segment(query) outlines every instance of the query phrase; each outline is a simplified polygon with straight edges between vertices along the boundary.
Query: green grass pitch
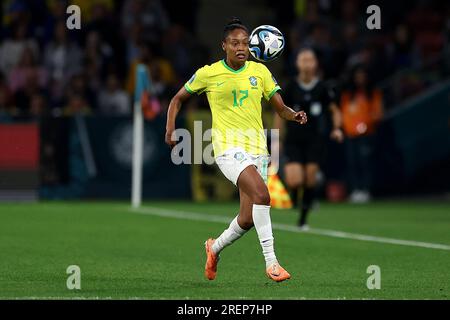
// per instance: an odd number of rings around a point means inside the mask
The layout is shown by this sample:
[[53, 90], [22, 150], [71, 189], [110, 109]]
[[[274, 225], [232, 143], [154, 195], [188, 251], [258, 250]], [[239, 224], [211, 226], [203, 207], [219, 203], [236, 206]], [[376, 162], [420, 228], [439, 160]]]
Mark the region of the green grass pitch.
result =
[[[205, 257], [203, 244], [206, 238], [219, 235], [227, 225], [222, 221], [224, 216], [231, 219], [238, 211], [238, 203], [217, 203], [165, 202], [145, 202], [143, 211], [133, 212], [125, 202], [44, 202], [32, 204], [0, 204], [0, 298], [7, 299], [25, 298], [150, 299], [450, 299], [450, 250], [436, 249], [366, 241], [276, 229], [274, 233], [277, 256], [281, 263], [292, 275], [292, 279], [282, 283], [272, 283], [264, 274], [264, 262], [254, 229], [222, 253], [216, 281], [207, 281], [203, 275]], [[309, 218], [312, 227], [381, 237], [450, 245], [450, 203], [385, 201], [362, 205], [323, 203]], [[68, 290], [66, 286], [66, 267], [77, 264], [81, 269], [81, 290]], [[381, 289], [369, 290], [366, 286], [368, 265], [378, 265], [381, 269]], [[162, 208], [167, 212], [187, 211], [201, 215], [197, 220], [151, 215], [151, 208]], [[293, 225], [297, 218], [295, 210], [272, 210], [273, 223]], [[204, 221], [205, 216], [213, 218], [219, 216], [218, 221]]]

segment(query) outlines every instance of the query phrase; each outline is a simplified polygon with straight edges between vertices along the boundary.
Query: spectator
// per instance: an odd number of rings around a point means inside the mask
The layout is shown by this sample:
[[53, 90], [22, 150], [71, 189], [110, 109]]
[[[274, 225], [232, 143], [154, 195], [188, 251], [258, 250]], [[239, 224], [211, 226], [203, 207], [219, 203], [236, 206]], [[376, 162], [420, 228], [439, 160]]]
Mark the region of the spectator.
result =
[[13, 28], [13, 39], [6, 39], [0, 48], [0, 69], [7, 77], [10, 72], [17, 64], [22, 56], [23, 52], [26, 48], [30, 48], [36, 58], [39, 56], [39, 50], [37, 42], [35, 40], [27, 38], [27, 24], [23, 22], [17, 22]]
[[101, 80], [106, 73], [108, 63], [112, 58], [113, 53], [113, 49], [107, 43], [102, 41], [101, 36], [97, 31], [92, 31], [87, 34], [84, 53], [85, 67], [86, 65], [85, 71], [88, 75], [88, 87], [92, 90], [99, 90], [101, 86]]
[[415, 67], [419, 65], [420, 57], [419, 49], [418, 48], [414, 41], [414, 39], [409, 28], [405, 24], [401, 24], [396, 27], [394, 36], [394, 40], [392, 44], [388, 47], [388, 54], [393, 65], [394, 69], [404, 68], [411, 67]]
[[52, 96], [58, 101], [62, 98], [65, 86], [73, 75], [81, 71], [82, 52], [76, 43], [72, 42], [68, 38], [65, 21], [59, 21], [56, 25], [53, 41], [49, 44], [48, 44], [45, 50], [45, 64], [48, 71], [51, 83]]
[[110, 116], [121, 115], [131, 115], [131, 103], [129, 95], [120, 86], [119, 79], [116, 74], [109, 74], [106, 81], [106, 87], [100, 92], [99, 97], [99, 110], [101, 114]]
[[[296, 17], [291, 26], [286, 45], [290, 47], [290, 52], [288, 64], [286, 69], [289, 76], [296, 76], [296, 63], [297, 53], [304, 47], [312, 47], [312, 41], [311, 36], [314, 26], [318, 25], [320, 21], [323, 21], [324, 17], [321, 16], [319, 12], [319, 5], [318, 1], [312, 0], [305, 1], [294, 2], [291, 14], [292, 14]], [[285, 21], [279, 21], [278, 24], [283, 24]]]
[[127, 91], [130, 95], [134, 95], [135, 83], [135, 77], [137, 65], [140, 63], [142, 63], [146, 65], [150, 71], [153, 70], [158, 69], [160, 80], [166, 85], [173, 85], [175, 82], [175, 74], [171, 64], [165, 59], [161, 57], [156, 57], [153, 51], [148, 44], [141, 42], [139, 48], [139, 59], [136, 59], [131, 65], [128, 72], [127, 82], [126, 87]]
[[148, 41], [154, 44], [158, 43], [162, 34], [169, 27], [169, 21], [167, 13], [159, 0], [126, 0], [123, 6], [122, 13], [122, 23], [123, 29], [126, 35], [130, 30], [130, 29], [136, 22], [142, 25], [144, 33], [144, 40]]
[[98, 11], [101, 6], [101, 10], [110, 11], [114, 8], [114, 0], [71, 0], [70, 3], [80, 7], [81, 12], [83, 12], [83, 20], [87, 23], [91, 23], [99, 15]]
[[52, 1], [47, 4], [49, 10], [43, 26], [43, 39], [45, 44], [49, 43], [53, 39], [55, 30], [57, 25], [59, 21], [64, 21], [67, 17], [66, 10], [69, 4], [67, 0], [61, 0], [59, 1]]
[[33, 118], [38, 118], [44, 115], [46, 115], [48, 110], [47, 105], [47, 100], [45, 96], [41, 94], [35, 94], [31, 96], [30, 107], [30, 116]]
[[126, 37], [127, 41], [126, 42], [126, 62], [128, 68], [136, 59], [139, 59], [139, 47], [142, 42], [142, 38], [143, 30], [142, 25], [136, 21], [129, 29], [128, 35]]
[[334, 63], [334, 56], [333, 49], [330, 44], [331, 44], [331, 37], [329, 29], [324, 23], [318, 23], [312, 27], [312, 31], [308, 37], [305, 41], [305, 47], [312, 48], [317, 55], [321, 62], [322, 67], [323, 77], [325, 78], [329, 77], [330, 71]]
[[153, 64], [150, 69], [152, 80], [152, 91], [153, 95], [157, 97], [158, 99], [167, 100], [167, 104], [175, 92], [172, 91], [174, 91], [172, 87], [168, 85], [168, 83], [164, 80], [162, 71], [161, 66], [160, 64]]
[[361, 30], [366, 29], [366, 23], [365, 16], [360, 14], [367, 6], [361, 5], [361, 1], [355, 0], [343, 0], [340, 4], [339, 21], [345, 24], [352, 23], [356, 23], [357, 29]]
[[111, 18], [112, 12], [112, 0], [103, 1], [88, 1], [92, 4], [91, 11], [91, 16], [90, 22], [87, 23], [86, 28], [88, 34], [94, 31], [99, 34], [99, 38], [100, 38], [110, 45], [114, 45], [117, 41], [121, 41], [115, 36], [118, 32], [120, 27], [116, 24], [115, 24]]
[[366, 202], [370, 200], [371, 178], [372, 167], [371, 162], [373, 147], [373, 135], [376, 129], [376, 125], [382, 116], [382, 95], [380, 91], [372, 87], [366, 69], [362, 66], [358, 66], [353, 69], [349, 87], [342, 93], [340, 105], [341, 105], [343, 120], [343, 128], [347, 138], [346, 144], [349, 184], [352, 191], [349, 199], [353, 202]]
[[19, 90], [24, 88], [27, 76], [31, 73], [36, 73], [40, 87], [46, 87], [48, 78], [47, 75], [47, 71], [42, 67], [37, 64], [36, 59], [30, 47], [26, 47], [23, 52], [18, 63], [12, 70], [9, 75], [9, 86], [12, 92], [15, 93]]
[[3, 74], [0, 71], [0, 119], [8, 118], [10, 116], [15, 115], [16, 111], [12, 104], [12, 95], [5, 81]]
[[[188, 29], [179, 25], [178, 25], [173, 28], [180, 30], [178, 40], [175, 36], [172, 42], [173, 50], [181, 51], [186, 53], [186, 55], [190, 57], [187, 59], [182, 57], [178, 53], [178, 60], [173, 60], [175, 71], [180, 78], [181, 82], [183, 82], [185, 78], [191, 76], [197, 66], [204, 64], [204, 61], [209, 61], [211, 58], [209, 53], [209, 49], [203, 44], [201, 43], [199, 38], [188, 32]], [[166, 50], [170, 48], [170, 44], [163, 49]], [[177, 55], [172, 54], [173, 57]], [[168, 54], [167, 57], [171, 57]]]
[[15, 95], [16, 106], [20, 115], [25, 116], [30, 116], [31, 101], [34, 95], [38, 95], [47, 96], [47, 92], [43, 86], [41, 86], [39, 78], [39, 74], [36, 70], [32, 70], [26, 74], [25, 81], [23, 88], [17, 91]]
[[341, 34], [343, 47], [345, 54], [348, 58], [347, 64], [352, 64], [352, 60], [356, 58], [353, 57], [358, 54], [363, 47], [363, 44], [361, 40], [361, 36], [359, 34], [357, 24], [353, 22], [343, 25], [341, 30]]
[[192, 60], [195, 56], [195, 52], [201, 49], [200, 44], [195, 44], [195, 37], [190, 37], [182, 26], [178, 25], [174, 25], [165, 33], [163, 44], [163, 55], [168, 58], [177, 75], [184, 79], [190, 76], [193, 68], [192, 64]]
[[70, 97], [77, 96], [81, 96], [92, 109], [95, 109], [97, 105], [97, 96], [95, 92], [89, 88], [86, 78], [86, 74], [80, 73], [75, 75], [71, 78], [66, 90], [66, 101], [70, 100]]

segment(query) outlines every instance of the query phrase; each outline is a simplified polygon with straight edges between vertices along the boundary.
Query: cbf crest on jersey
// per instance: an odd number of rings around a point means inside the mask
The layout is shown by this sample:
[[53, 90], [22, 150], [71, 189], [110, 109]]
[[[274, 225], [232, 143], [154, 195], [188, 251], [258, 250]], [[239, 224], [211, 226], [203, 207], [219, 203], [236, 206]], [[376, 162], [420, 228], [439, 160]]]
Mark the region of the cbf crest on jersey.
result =
[[252, 86], [257, 86], [257, 80], [254, 76], [250, 76], [252, 77], [249, 77], [249, 80]]

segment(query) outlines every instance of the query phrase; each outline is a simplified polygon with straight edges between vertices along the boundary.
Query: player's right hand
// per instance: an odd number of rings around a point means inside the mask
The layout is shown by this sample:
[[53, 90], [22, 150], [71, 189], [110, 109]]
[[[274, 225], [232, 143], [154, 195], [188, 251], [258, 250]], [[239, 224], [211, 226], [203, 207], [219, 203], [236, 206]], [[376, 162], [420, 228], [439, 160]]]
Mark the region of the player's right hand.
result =
[[170, 129], [166, 129], [165, 142], [171, 149], [176, 145], [176, 141], [172, 139], [173, 132], [176, 130], [173, 128], [168, 128]]

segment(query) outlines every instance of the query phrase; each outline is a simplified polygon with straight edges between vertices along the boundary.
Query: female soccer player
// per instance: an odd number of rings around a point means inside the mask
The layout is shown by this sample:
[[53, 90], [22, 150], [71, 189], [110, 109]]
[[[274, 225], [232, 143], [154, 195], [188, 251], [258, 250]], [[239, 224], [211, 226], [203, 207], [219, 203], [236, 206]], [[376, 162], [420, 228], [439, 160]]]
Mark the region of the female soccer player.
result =
[[209, 238], [205, 243], [206, 255], [205, 276], [210, 280], [215, 279], [220, 252], [246, 233], [251, 227], [255, 227], [262, 249], [266, 264], [266, 274], [270, 279], [279, 282], [290, 278], [290, 274], [280, 266], [275, 255], [270, 212], [270, 196], [266, 185], [267, 177], [268, 156], [266, 140], [263, 129], [261, 113], [261, 98], [268, 100], [282, 118], [304, 124], [307, 120], [305, 112], [295, 112], [285, 105], [279, 93], [280, 87], [265, 65], [249, 61], [249, 32], [239, 19], [234, 19], [224, 27], [222, 48], [226, 55], [225, 59], [200, 68], [172, 99], [168, 109], [165, 141], [171, 148], [176, 144], [175, 129], [175, 119], [183, 102], [195, 93], [199, 94], [206, 92], [212, 115], [212, 138], [215, 160], [225, 177], [238, 187], [240, 196], [240, 210], [238, 216], [233, 219], [229, 227], [216, 239]]

